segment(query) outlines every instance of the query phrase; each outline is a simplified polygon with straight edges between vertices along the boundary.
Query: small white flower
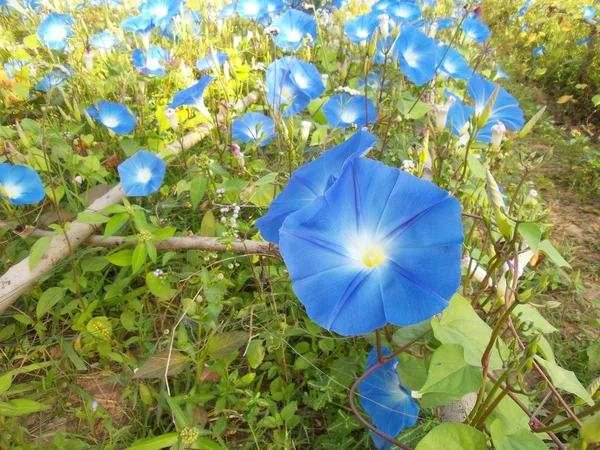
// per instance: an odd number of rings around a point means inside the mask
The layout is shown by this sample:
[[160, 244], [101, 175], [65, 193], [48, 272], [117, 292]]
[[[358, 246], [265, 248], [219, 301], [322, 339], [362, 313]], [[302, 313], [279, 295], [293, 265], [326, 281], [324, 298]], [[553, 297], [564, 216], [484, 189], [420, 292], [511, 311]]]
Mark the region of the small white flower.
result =
[[495, 150], [499, 149], [502, 142], [503, 137], [506, 131], [506, 127], [500, 121], [499, 123], [493, 126], [492, 129], [492, 136], [491, 141], [492, 149]]
[[529, 196], [533, 198], [536, 198], [538, 195], [538, 191], [534, 189], [531, 189], [529, 192]]
[[301, 124], [301, 138], [303, 142], [306, 142], [309, 136], [310, 128], [311, 130], [312, 123], [308, 121], [302, 121]]
[[78, 175], [74, 177], [74, 181], [77, 185], [81, 185], [83, 182], [83, 178], [79, 175]]

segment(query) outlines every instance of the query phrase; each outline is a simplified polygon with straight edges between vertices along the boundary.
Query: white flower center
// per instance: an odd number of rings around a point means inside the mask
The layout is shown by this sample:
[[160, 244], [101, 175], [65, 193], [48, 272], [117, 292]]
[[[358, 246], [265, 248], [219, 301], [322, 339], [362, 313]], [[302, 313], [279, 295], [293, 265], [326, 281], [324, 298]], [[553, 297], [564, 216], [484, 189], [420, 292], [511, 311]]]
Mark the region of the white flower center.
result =
[[151, 14], [152, 14], [158, 18], [163, 18], [168, 15], [168, 10], [166, 6], [164, 5], [157, 5], [151, 10]]
[[345, 109], [340, 116], [340, 120], [346, 123], [352, 123], [356, 120], [356, 116], [355, 112]]
[[15, 199], [20, 197], [22, 192], [22, 188], [14, 184], [10, 183], [3, 186], [4, 189], [9, 199], [10, 198]]
[[50, 29], [48, 34], [51, 41], [58, 41], [63, 39], [67, 36], [67, 31], [65, 27], [60, 25], [55, 25]]
[[156, 59], [146, 60], [146, 67], [150, 70], [157, 70], [161, 68], [160, 62]]
[[299, 87], [303, 89], [308, 87], [309, 85], [309, 81], [304, 75], [300, 75], [295, 78], [296, 83], [298, 86]]
[[289, 41], [293, 42], [297, 42], [302, 40], [303, 36], [298, 30], [292, 30], [287, 33], [287, 37]]
[[141, 183], [147, 183], [152, 177], [151, 171], [147, 168], [143, 168], [138, 171], [137, 176], [137, 181]]
[[415, 67], [419, 65], [419, 57], [417, 53], [412, 49], [408, 49], [403, 55], [404, 58], [410, 67]]
[[360, 38], [364, 39], [368, 37], [369, 35], [369, 34], [368, 30], [362, 29], [361, 29], [357, 31], [356, 35]]
[[113, 128], [119, 125], [119, 120], [114, 116], [104, 116], [106, 117], [102, 117], [102, 123], [108, 128]]
[[247, 15], [256, 15], [259, 11], [260, 6], [256, 3], [245, 3], [244, 5], [244, 9]]

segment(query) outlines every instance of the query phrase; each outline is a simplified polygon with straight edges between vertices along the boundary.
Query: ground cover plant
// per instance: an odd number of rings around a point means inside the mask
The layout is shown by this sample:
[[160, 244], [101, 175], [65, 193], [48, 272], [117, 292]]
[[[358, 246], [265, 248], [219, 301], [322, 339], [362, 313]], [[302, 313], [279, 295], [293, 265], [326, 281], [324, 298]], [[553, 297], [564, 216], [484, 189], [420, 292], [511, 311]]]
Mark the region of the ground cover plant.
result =
[[[497, 24], [475, 1], [285, 2], [281, 0], [242, 0], [230, 3], [200, 0], [48, 2], [4, 0], [1, 7], [0, 202], [0, 448], [261, 449], [498, 449], [595, 448], [600, 440], [598, 312], [592, 297], [594, 247], [586, 265], [553, 234], [555, 217], [538, 191], [550, 190], [543, 167], [555, 164], [552, 153], [575, 145], [548, 120], [556, 113], [530, 99], [531, 91], [507, 79], [500, 66], [515, 56], [491, 44]], [[578, 327], [577, 344], [568, 343], [568, 327]]]

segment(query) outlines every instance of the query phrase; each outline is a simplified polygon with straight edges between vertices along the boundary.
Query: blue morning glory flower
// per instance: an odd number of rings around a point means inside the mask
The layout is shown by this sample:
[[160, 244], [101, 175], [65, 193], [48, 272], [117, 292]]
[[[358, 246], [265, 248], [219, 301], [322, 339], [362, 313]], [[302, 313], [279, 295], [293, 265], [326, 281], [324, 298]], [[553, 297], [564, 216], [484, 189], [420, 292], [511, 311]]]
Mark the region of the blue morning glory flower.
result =
[[467, 79], [472, 76], [473, 72], [468, 63], [457, 50], [444, 44], [444, 45], [438, 47], [437, 52], [439, 70], [443, 71], [451, 77], [457, 79]]
[[326, 151], [316, 159], [305, 164], [293, 172], [287, 186], [271, 203], [267, 214], [256, 221], [256, 225], [259, 229], [262, 236], [268, 241], [278, 244], [280, 239], [279, 231], [286, 218], [293, 213], [312, 203], [315, 199], [324, 194], [329, 185], [340, 173], [344, 164], [349, 160], [363, 156], [373, 147], [377, 139], [364, 128], [355, 133], [346, 141]]
[[394, 56], [398, 58], [400, 68], [406, 77], [417, 86], [420, 86], [434, 78], [436, 68], [437, 50], [436, 42], [431, 38], [411, 25], [406, 23], [402, 27], [393, 49]]
[[266, 5], [267, 13], [270, 14], [279, 14], [283, 9], [286, 5], [284, 1], [285, 0], [266, 0]]
[[289, 56], [275, 60], [267, 66], [266, 75], [266, 85], [267, 99], [269, 104], [278, 107], [285, 106], [283, 113], [286, 117], [292, 114], [296, 114], [306, 108], [311, 101], [317, 98], [325, 91], [325, 87], [315, 66], [304, 62], [294, 57]]
[[67, 75], [63, 72], [59, 70], [55, 70], [50, 72], [35, 86], [35, 90], [43, 92], [48, 92], [57, 87], [63, 84], [67, 79]]
[[456, 20], [453, 18], [440, 18], [438, 19], [437, 20], [437, 27], [438, 31], [449, 28], [452, 28], [456, 26]]
[[371, 39], [379, 24], [378, 16], [372, 13], [370, 14], [360, 15], [346, 23], [344, 27], [344, 32], [353, 43], [359, 43], [363, 41], [367, 41]]
[[180, 13], [182, 2], [181, 0], [146, 0], [138, 7], [141, 15], [149, 17], [155, 26], [162, 27], [168, 25], [172, 18]]
[[106, 30], [93, 36], [90, 40], [91, 45], [96, 49], [103, 50], [109, 50], [113, 48], [117, 43], [115, 36], [109, 31]]
[[219, 14], [219, 18], [222, 19], [226, 19], [231, 17], [235, 15], [237, 11], [237, 2], [232, 2], [232, 3], [225, 5], [221, 10]]
[[9, 202], [14, 205], [32, 204], [41, 201], [46, 195], [41, 178], [37, 172], [29, 167], [4, 163], [0, 163], [0, 199], [6, 196]]
[[498, 64], [495, 64], [496, 74], [494, 78], [495, 79], [500, 79], [504, 78], [506, 79], [510, 79], [510, 76], [502, 70]]
[[126, 19], [121, 23], [121, 27], [123, 30], [142, 34], [149, 33], [155, 26], [153, 22], [151, 17], [144, 15], [139, 16], [132, 16]]
[[168, 106], [168, 108], [174, 109], [180, 106], [187, 105], [194, 107], [206, 116], [211, 117], [209, 112], [204, 104], [204, 92], [209, 83], [215, 79], [214, 77], [207, 75], [203, 75], [198, 82], [189, 88], [180, 91], [175, 94], [172, 101]]
[[[506, 92], [504, 88], [500, 87], [497, 97], [485, 127], [481, 128], [477, 136], [477, 140], [483, 142], [487, 143], [491, 142], [492, 132], [492, 127], [501, 121], [508, 128], [512, 130], [520, 130], [524, 124], [524, 116], [517, 100]], [[467, 84], [467, 89], [471, 97], [475, 103], [475, 114], [481, 114], [497, 86], [491, 82], [484, 79], [481, 75], [477, 74], [470, 79]]]
[[274, 132], [275, 125], [272, 119], [262, 114], [251, 112], [244, 114], [240, 119], [235, 119], [232, 123], [232, 137], [245, 143], [252, 141], [262, 147], [266, 145], [271, 140], [277, 135]]
[[73, 20], [70, 15], [64, 14], [50, 13], [39, 25], [37, 29], [37, 34], [43, 45], [53, 50], [63, 50], [67, 47], [68, 39], [74, 36], [72, 28], [73, 24]]
[[450, 129], [454, 135], [459, 136], [463, 135], [468, 129], [469, 122], [475, 111], [475, 108], [464, 104], [459, 97], [448, 91], [445, 92], [448, 99], [454, 99], [448, 111], [447, 122], [446, 127]]
[[[368, 87], [374, 90], [378, 90], [381, 86], [381, 73], [379, 69], [375, 69], [370, 73], [368, 74], [366, 83]], [[357, 82], [357, 88], [359, 89], [364, 88], [365, 84], [365, 80], [361, 77]], [[386, 85], [388, 83], [383, 83]]]
[[546, 49], [547, 48], [543, 45], [534, 49], [532, 53], [535, 57], [542, 55], [545, 51]]
[[468, 38], [476, 42], [481, 43], [485, 42], [489, 37], [491, 33], [489, 29], [481, 20], [475, 19], [465, 19], [462, 26], [463, 31]]
[[591, 37], [592, 36], [589, 36], [585, 38], [576, 42], [577, 45], [584, 45], [588, 43], [590, 41]]
[[280, 231], [280, 250], [293, 284], [292, 288], [314, 322], [341, 335], [358, 335], [368, 333], [389, 323], [402, 326], [414, 324], [430, 318], [445, 309], [460, 283], [463, 234], [460, 204], [456, 199], [432, 183], [370, 159], [356, 158], [345, 164], [339, 177], [326, 192], [312, 203], [287, 217]]
[[529, 29], [529, 25], [530, 24], [527, 23], [523, 24], [520, 28], [520, 32], [525, 32]]
[[[196, 61], [195, 67], [200, 71], [204, 71], [213, 70], [215, 67], [215, 59], [212, 54], [210, 54], [200, 58]], [[228, 55], [225, 53], [220, 51], [216, 51], [215, 54], [217, 62], [219, 67], [223, 65], [224, 62], [228, 59]]]
[[589, 20], [593, 20], [596, 15], [596, 11], [594, 7], [592, 6], [584, 6], [582, 14], [583, 14], [583, 18]]
[[[360, 404], [367, 413], [376, 428], [391, 437], [396, 437], [402, 429], [414, 426], [417, 421], [420, 409], [412, 397], [411, 392], [402, 386], [396, 368], [399, 362], [396, 356], [376, 369], [361, 382], [358, 388]], [[392, 444], [375, 434], [370, 433], [375, 445], [380, 450], [391, 450]], [[365, 372], [375, 367], [378, 363], [377, 349], [373, 348], [369, 354], [366, 365]], [[382, 354], [385, 358], [393, 353], [386, 347], [382, 345]]]
[[15, 78], [15, 72], [22, 72], [25, 66], [29, 65], [29, 61], [23, 60], [16, 60], [14, 59], [7, 62], [3, 65], [5, 73], [6, 73], [9, 79]]
[[375, 122], [376, 116], [375, 106], [372, 100], [364, 95], [353, 96], [343, 93], [331, 97], [323, 106], [322, 111], [329, 125], [335, 128], [341, 128], [354, 125], [360, 127]]
[[146, 196], [151, 194], [159, 189], [165, 176], [166, 166], [165, 162], [153, 153], [144, 150], [140, 150], [134, 155], [126, 160], [118, 166], [119, 177], [124, 191], [127, 196]]
[[126, 106], [108, 101], [100, 101], [97, 105], [86, 108], [86, 112], [94, 119], [101, 123], [107, 128], [117, 134], [128, 134], [134, 129], [137, 119], [129, 110]]
[[147, 51], [135, 48], [132, 53], [132, 58], [134, 66], [139, 69], [141, 73], [145, 74], [161, 76], [165, 73], [165, 69], [162, 64], [169, 61], [167, 52], [163, 49], [157, 46], [150, 46]]
[[526, 12], [528, 8], [526, 7], [528, 6], [524, 6], [519, 9], [518, 14], [519, 16], [523, 16]]
[[243, 17], [251, 19], [257, 19], [261, 17], [267, 13], [267, 9], [264, 0], [240, 0], [237, 4], [237, 12]]
[[387, 6], [385, 10], [390, 17], [390, 18], [399, 23], [406, 22], [413, 22], [419, 19], [422, 13], [421, 8], [417, 4], [406, 1], [389, 1]]
[[295, 51], [299, 49], [307, 35], [311, 38], [311, 43], [315, 41], [317, 36], [317, 28], [315, 19], [308, 15], [298, 10], [290, 9], [273, 21], [270, 26], [279, 29], [278, 33], [274, 38], [276, 45], [284, 50]]

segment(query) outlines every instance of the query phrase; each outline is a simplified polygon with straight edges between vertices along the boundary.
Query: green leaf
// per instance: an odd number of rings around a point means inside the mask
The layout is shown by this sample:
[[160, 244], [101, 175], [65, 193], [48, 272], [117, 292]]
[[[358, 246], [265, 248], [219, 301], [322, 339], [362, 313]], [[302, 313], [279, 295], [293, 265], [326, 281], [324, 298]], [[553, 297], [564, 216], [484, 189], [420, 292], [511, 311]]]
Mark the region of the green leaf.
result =
[[88, 368], [80, 357], [78, 356], [70, 342], [67, 340], [62, 340], [62, 346], [63, 350], [78, 371], [87, 371]]
[[464, 351], [463, 347], [457, 344], [444, 344], [435, 350], [430, 363], [428, 376], [424, 386], [419, 391], [424, 394], [445, 394], [442, 396], [436, 396], [437, 400], [428, 402], [426, 407], [422, 401], [422, 407], [429, 408], [441, 405], [447, 405], [452, 401], [457, 400], [469, 393], [479, 390], [482, 384], [482, 377], [481, 370], [466, 363], [464, 356]]
[[494, 178], [490, 170], [486, 169], [486, 174], [487, 186], [491, 201], [492, 206], [498, 227], [500, 231], [506, 238], [510, 238], [512, 234], [512, 229], [507, 220], [505, 212], [505, 205], [497, 183]]
[[587, 348], [586, 353], [588, 357], [588, 362], [589, 368], [593, 371], [600, 369], [600, 342], [596, 342], [596, 343], [592, 345]]
[[120, 267], [126, 267], [132, 265], [133, 250], [126, 249], [104, 256], [108, 261], [113, 264]]
[[542, 235], [540, 228], [534, 223], [530, 222], [519, 223], [518, 230], [519, 234], [523, 237], [533, 252], [537, 252]]
[[32, 400], [26, 399], [16, 399], [5, 402], [0, 402], [0, 416], [13, 417], [21, 416], [43, 411], [49, 408], [49, 406]]
[[554, 263], [559, 267], [570, 267], [569, 263], [565, 260], [555, 248], [549, 240], [545, 240], [539, 243], [538, 249], [547, 255], [551, 260]]
[[207, 437], [201, 436], [197, 439], [197, 445], [198, 443], [200, 449], [205, 450], [223, 450], [223, 447]]
[[[504, 429], [507, 434], [511, 434], [520, 429], [524, 429], [529, 430], [529, 417], [511, 397], [505, 396], [493, 411], [487, 421], [488, 424], [492, 423], [494, 419], [498, 419], [502, 422]], [[515, 394], [518, 399], [526, 406], [529, 406], [529, 398], [520, 394]]]
[[515, 307], [513, 314], [520, 317], [520, 320], [532, 324], [527, 333], [534, 331], [538, 331], [542, 333], [551, 333], [559, 331], [549, 323], [539, 312], [534, 306], [527, 304], [522, 304]]
[[109, 263], [105, 256], [95, 256], [93, 257], [88, 257], [80, 261], [81, 268], [83, 272], [98, 272], [103, 270]]
[[407, 353], [402, 353], [398, 355], [399, 363], [397, 367], [402, 385], [408, 389], [415, 391], [419, 391], [424, 384], [427, 378], [427, 369], [425, 360], [416, 357]]
[[505, 433], [503, 424], [500, 420], [496, 419], [490, 426], [492, 441], [496, 450], [547, 450], [547, 446], [532, 432], [525, 429], [520, 429], [514, 433], [510, 434]]
[[573, 372], [562, 368], [553, 362], [545, 360], [537, 355], [535, 359], [545, 370], [556, 387], [560, 388], [579, 397], [591, 406], [593, 406], [594, 402], [592, 398]]
[[80, 222], [90, 224], [101, 224], [109, 222], [109, 218], [101, 214], [94, 212], [82, 212], [77, 215], [77, 220]]
[[[475, 366], [480, 366], [483, 354], [492, 334], [492, 330], [475, 312], [470, 303], [457, 293], [451, 300], [449, 305], [442, 313], [441, 319], [434, 317], [431, 322], [435, 337], [441, 342], [447, 344], [459, 344], [465, 349], [465, 361], [469, 364]], [[502, 366], [502, 362], [496, 346], [491, 352], [490, 365], [490, 370], [499, 370]]]
[[170, 298], [170, 294], [171, 290], [169, 283], [156, 276], [151, 272], [146, 273], [146, 284], [153, 295], [157, 297], [166, 299]]
[[594, 105], [595, 106], [596, 106], [600, 105], [600, 95], [596, 95], [592, 97], [592, 101]]
[[12, 383], [13, 375], [12, 373], [7, 373], [1, 376], [0, 377], [0, 394], [2, 394], [7, 391], [11, 387]]
[[121, 322], [124, 328], [128, 331], [134, 331], [135, 329], [135, 314], [130, 310], [126, 310], [121, 314], [120, 319]]
[[210, 209], [204, 216], [201, 223], [200, 236], [213, 237], [215, 236], [215, 231], [216, 221], [213, 213]]
[[275, 172], [271, 172], [253, 183], [256, 186], [269, 185], [273, 183], [276, 179], [279, 173]]
[[164, 378], [165, 373], [169, 376], [176, 375], [182, 372], [186, 363], [189, 359], [189, 357], [176, 350], [169, 351], [167, 348], [149, 357], [135, 373], [131, 378], [136, 379]]
[[192, 204], [193, 209], [196, 209], [201, 201], [205, 193], [208, 183], [208, 179], [203, 175], [194, 175], [191, 181], [190, 186], [190, 200]]
[[600, 442], [600, 413], [596, 413], [596, 414], [586, 420], [583, 425], [580, 431], [580, 436], [588, 443], [595, 443]]
[[147, 258], [147, 252], [145, 243], [139, 243], [136, 247], [133, 252], [131, 261], [132, 267], [132, 272], [137, 272], [140, 268], [144, 266]]
[[413, 325], [398, 328], [395, 332], [393, 336], [393, 341], [400, 345], [405, 345], [412, 341], [427, 331], [431, 329], [431, 324], [430, 318], [426, 320]]
[[571, 100], [573, 99], [573, 95], [562, 95], [557, 101], [558, 104], [562, 104], [566, 103]]
[[179, 432], [172, 432], [148, 439], [144, 439], [136, 441], [133, 445], [127, 448], [126, 450], [157, 450], [173, 446], [178, 443], [179, 439]]
[[545, 111], [546, 110], [546, 106], [545, 106], [539, 110], [525, 125], [521, 130], [519, 134], [519, 138], [524, 138], [532, 129], [539, 120]]
[[479, 179], [486, 179], [486, 169], [479, 160], [473, 155], [468, 155], [467, 159], [469, 167], [474, 176]]
[[148, 255], [153, 263], [156, 263], [157, 259], [157, 251], [156, 247], [153, 242], [149, 241], [145, 242], [145, 247]]
[[169, 395], [165, 393], [164, 397], [174, 417], [175, 421], [176, 428], [181, 431], [183, 429], [189, 426], [188, 421], [182, 409]]
[[33, 245], [30, 251], [29, 260], [29, 267], [30, 271], [33, 271], [42, 257], [46, 252], [53, 238], [49, 236], [45, 236], [38, 239]]
[[248, 342], [248, 333], [243, 331], [232, 331], [213, 335], [209, 340], [207, 344], [207, 352], [210, 357], [217, 359], [227, 356], [241, 347], [244, 343]]
[[23, 40], [23, 44], [28, 48], [32, 50], [34, 50], [39, 47], [40, 42], [37, 35], [35, 34], [34, 34], [26, 36]]
[[249, 344], [246, 353], [247, 358], [251, 368], [256, 369], [262, 362], [265, 356], [265, 349], [263, 345], [263, 340], [253, 339]]
[[107, 237], [112, 235], [118, 231], [124, 224], [128, 222], [129, 214], [125, 213], [119, 213], [114, 215], [110, 218], [106, 224], [104, 232], [104, 236]]
[[486, 438], [484, 434], [476, 429], [464, 424], [447, 422], [434, 428], [420, 441], [415, 450], [486, 450]]
[[284, 421], [287, 422], [292, 419], [295, 414], [297, 410], [297, 402], [293, 401], [289, 403], [281, 410], [281, 416]]
[[99, 316], [91, 319], [88, 323], [86, 328], [91, 335], [99, 339], [107, 339], [111, 337], [112, 333], [112, 326], [109, 319], [105, 316]]
[[38, 320], [52, 309], [64, 296], [66, 289], [57, 287], [52, 287], [43, 292], [43, 293], [38, 301], [36, 308], [36, 315]]

